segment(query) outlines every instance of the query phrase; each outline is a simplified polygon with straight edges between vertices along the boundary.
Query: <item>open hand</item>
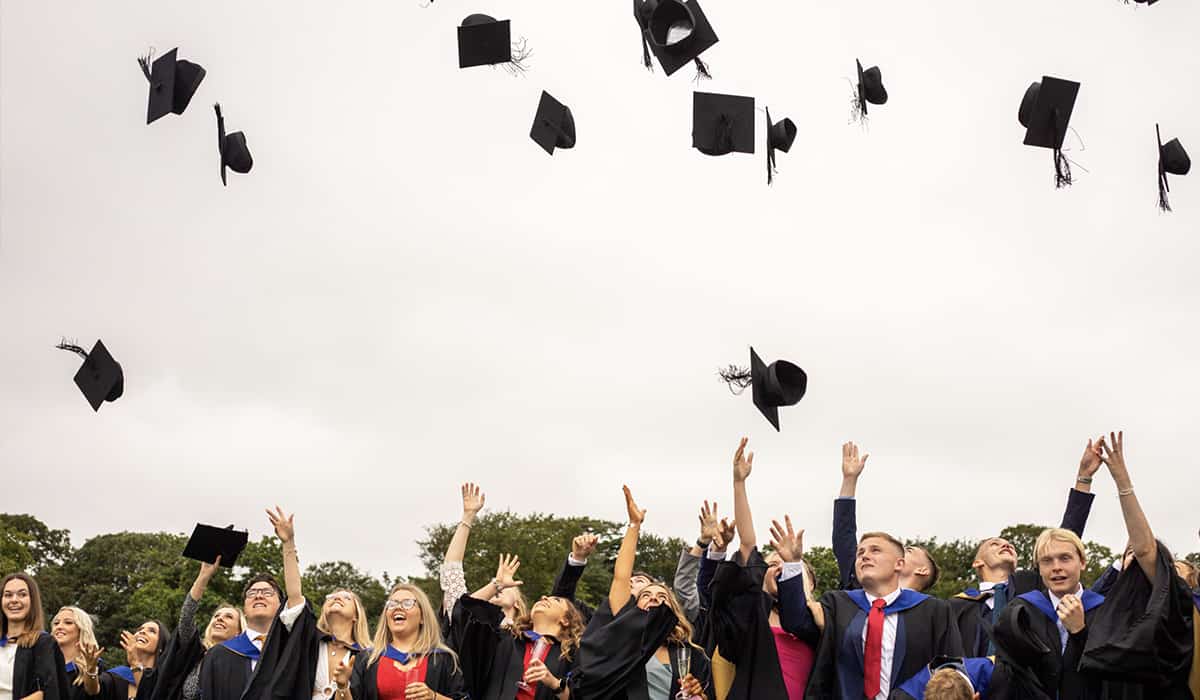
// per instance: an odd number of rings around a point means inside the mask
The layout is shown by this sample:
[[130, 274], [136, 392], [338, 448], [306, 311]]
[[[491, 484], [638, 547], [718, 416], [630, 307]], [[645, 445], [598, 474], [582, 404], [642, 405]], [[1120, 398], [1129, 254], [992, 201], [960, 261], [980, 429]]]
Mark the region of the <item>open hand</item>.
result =
[[623, 490], [625, 498], [629, 520], [631, 524], [640, 526], [643, 522], [647, 511], [639, 508], [633, 499], [632, 493], [628, 486], [623, 486]]
[[749, 438], [743, 437], [740, 441], [739, 445], [733, 459], [733, 477], [735, 483], [743, 482], [751, 475], [754, 453], [745, 451]]
[[127, 665], [133, 667], [140, 664], [140, 656], [136, 648], [136, 641], [133, 634], [123, 629], [120, 634], [122, 647], [125, 652]]
[[858, 478], [865, 466], [869, 454], [863, 454], [860, 459], [858, 446], [851, 442], [843, 443], [842, 450], [842, 473], [845, 478]]
[[500, 554], [499, 561], [495, 578], [500, 583], [502, 588], [506, 588], [523, 585], [522, 581], [515, 580], [515, 575], [520, 566], [519, 556], [513, 554]]
[[1123, 453], [1123, 431], [1115, 433], [1110, 433], [1108, 443], [1101, 437], [1100, 444], [1102, 455], [1101, 460], [1107, 465], [1111, 474], [1116, 478], [1127, 475], [1127, 470]]
[[786, 528], [777, 521], [773, 519], [770, 531], [772, 538], [771, 545], [780, 555], [784, 562], [793, 562], [800, 561], [803, 556], [803, 538], [804, 530], [794, 531], [789, 515], [785, 515]]
[[98, 661], [104, 650], [96, 645], [80, 642], [78, 646], [79, 654], [75, 660], [76, 665], [81, 668], [86, 675], [94, 675], [97, 671]]
[[710, 507], [709, 501], [705, 500], [701, 509], [698, 517], [700, 524], [700, 531], [699, 542], [712, 542], [716, 537], [719, 531], [719, 527], [717, 511], [717, 503], [713, 502]]
[[1084, 477], [1091, 477], [1097, 472], [1103, 461], [1103, 454], [1101, 448], [1104, 438], [1102, 436], [1095, 441], [1089, 440], [1081, 458], [1078, 474]]
[[473, 517], [481, 511], [485, 503], [485, 496], [481, 491], [479, 486], [469, 482], [462, 485], [461, 489], [463, 510], [464, 516], [469, 515]]
[[267, 514], [274, 529], [276, 536], [285, 544], [294, 541], [294, 515], [285, 513], [279, 506], [275, 506], [275, 510], [267, 509]]

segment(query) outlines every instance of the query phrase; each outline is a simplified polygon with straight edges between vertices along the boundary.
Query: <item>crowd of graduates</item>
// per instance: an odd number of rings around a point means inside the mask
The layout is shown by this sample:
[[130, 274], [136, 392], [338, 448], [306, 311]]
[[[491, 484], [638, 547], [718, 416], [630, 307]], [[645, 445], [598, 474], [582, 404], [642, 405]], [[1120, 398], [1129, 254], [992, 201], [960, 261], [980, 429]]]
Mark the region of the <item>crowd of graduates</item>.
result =
[[[698, 539], [682, 552], [673, 582], [636, 570], [638, 537], [647, 512], [624, 487], [627, 521], [607, 597], [594, 610], [575, 597], [576, 586], [598, 542], [590, 532], [576, 537], [550, 594], [532, 602], [523, 598], [517, 556], [500, 555], [495, 576], [472, 593], [462, 569], [473, 525], [486, 500], [477, 484], [462, 485], [462, 514], [441, 566], [442, 605], [436, 607], [418, 586], [395, 584], [371, 629], [368, 611], [355, 591], [340, 589], [314, 602], [303, 591], [294, 517], [277, 507], [266, 512], [282, 547], [282, 587], [271, 575], [251, 573], [244, 580], [243, 601], [221, 604], [206, 621], [198, 619], [200, 600], [218, 568], [237, 559], [237, 532], [199, 527], [185, 553], [203, 560], [173, 629], [154, 619], [120, 636], [127, 664], [106, 667], [90, 615], [76, 606], [62, 607], [47, 621], [35, 577], [18, 571], [3, 578], [3, 634], [0, 638], [0, 700], [361, 700], [602, 700], [890, 699], [1048, 698], [1200, 698], [1200, 667], [1193, 664], [1200, 625], [1200, 593], [1195, 566], [1175, 559], [1155, 536], [1134, 492], [1119, 432], [1087, 443], [1060, 527], [1044, 530], [1036, 541], [1034, 569], [1019, 569], [1014, 546], [999, 536], [982, 541], [975, 560], [978, 585], [945, 601], [925, 594], [938, 578], [938, 565], [929, 552], [884, 532], [857, 533], [854, 491], [867, 459], [852, 442], [842, 446], [842, 488], [834, 506], [833, 548], [841, 571], [837, 584], [818, 596], [812, 570], [804, 560], [803, 533], [788, 516], [769, 522], [770, 544], [761, 549], [748, 495], [754, 459], [743, 438], [732, 460], [733, 514], [720, 518], [716, 501], [702, 504]], [[1114, 483], [1128, 536], [1126, 551], [1089, 590], [1079, 580], [1089, 557], [1081, 540], [1092, 504], [1091, 484], [1104, 466]]]

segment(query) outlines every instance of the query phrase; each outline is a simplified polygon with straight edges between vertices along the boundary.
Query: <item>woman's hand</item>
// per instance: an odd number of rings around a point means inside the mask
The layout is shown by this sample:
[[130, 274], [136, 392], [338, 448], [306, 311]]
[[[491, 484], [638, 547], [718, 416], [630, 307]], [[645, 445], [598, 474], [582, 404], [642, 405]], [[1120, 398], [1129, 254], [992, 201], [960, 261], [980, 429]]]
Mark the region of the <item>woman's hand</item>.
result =
[[292, 542], [295, 536], [294, 521], [294, 514], [287, 514], [277, 505], [273, 513], [269, 508], [266, 512], [274, 528], [275, 533], [283, 545]]
[[643, 522], [647, 511], [644, 509], [640, 509], [634, 501], [631, 491], [628, 486], [623, 486], [623, 490], [625, 498], [629, 520], [630, 524], [640, 526]]
[[498, 583], [501, 590], [506, 588], [523, 585], [523, 582], [515, 580], [515, 575], [520, 566], [519, 556], [512, 554], [500, 554], [498, 566], [495, 578]]
[[719, 525], [717, 534], [714, 538], [713, 542], [715, 551], [720, 552], [724, 552], [728, 546], [733, 540], [736, 534], [736, 522], [731, 520], [722, 519]]
[[713, 502], [710, 507], [709, 501], [705, 500], [702, 506], [698, 517], [700, 525], [700, 534], [698, 539], [698, 543], [702, 543], [706, 546], [715, 539], [719, 531], [720, 526], [718, 518], [717, 502]]
[[221, 564], [221, 557], [219, 554], [212, 564], [201, 561], [200, 569], [197, 578], [197, 582], [201, 583], [206, 586], [213, 578]]
[[745, 451], [748, 442], [748, 438], [744, 437], [741, 439], [733, 460], [733, 477], [735, 483], [742, 483], [749, 477], [752, 471], [752, 466], [754, 453]]
[[680, 682], [680, 693], [686, 693], [688, 697], [697, 697], [704, 698], [704, 694], [703, 687], [697, 679], [689, 672]]
[[79, 654], [74, 661], [84, 674], [90, 676], [96, 674], [98, 669], [98, 661], [104, 650], [96, 645], [92, 645], [81, 642], [78, 646]]
[[425, 684], [420, 682], [409, 683], [405, 688], [405, 700], [435, 700], [437, 694]]
[[473, 522], [475, 518], [485, 505], [485, 496], [478, 485], [469, 482], [462, 485], [461, 489], [463, 510], [463, 520], [469, 524]]
[[789, 515], [785, 515], [786, 528], [774, 519], [770, 530], [772, 537], [771, 545], [777, 551], [784, 562], [796, 562], [801, 560], [803, 556], [803, 538], [804, 530], [794, 531]]
[[140, 665], [140, 655], [136, 648], [136, 641], [133, 634], [123, 629], [120, 634], [121, 638], [121, 645], [125, 652], [127, 665], [132, 668], [136, 666]]
[[334, 671], [334, 681], [339, 688], [345, 688], [349, 684], [352, 672], [352, 666], [343, 658], [338, 664]]
[[533, 658], [530, 663], [524, 674], [523, 679], [525, 683], [532, 685], [539, 683], [553, 690], [557, 690], [560, 680], [550, 672], [542, 660]]

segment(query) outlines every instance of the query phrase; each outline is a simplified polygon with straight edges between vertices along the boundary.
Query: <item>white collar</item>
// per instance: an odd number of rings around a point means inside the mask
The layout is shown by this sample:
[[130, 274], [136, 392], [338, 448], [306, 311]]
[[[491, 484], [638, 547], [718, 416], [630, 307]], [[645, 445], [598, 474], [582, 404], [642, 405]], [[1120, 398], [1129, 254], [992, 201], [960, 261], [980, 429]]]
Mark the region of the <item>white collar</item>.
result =
[[[1057, 608], [1061, 601], [1061, 598], [1047, 590], [1047, 594], [1051, 601], [1053, 606]], [[1073, 592], [1074, 595], [1078, 596], [1082, 594], [1083, 589], [1081, 584], [1079, 584], [1076, 591]]]
[[[881, 597], [885, 601], [885, 605], [892, 605], [899, 596], [903, 590], [902, 588], [898, 587], [890, 593]], [[876, 596], [864, 590], [866, 596], [869, 603], [873, 604], [875, 600], [880, 599], [880, 596]]]

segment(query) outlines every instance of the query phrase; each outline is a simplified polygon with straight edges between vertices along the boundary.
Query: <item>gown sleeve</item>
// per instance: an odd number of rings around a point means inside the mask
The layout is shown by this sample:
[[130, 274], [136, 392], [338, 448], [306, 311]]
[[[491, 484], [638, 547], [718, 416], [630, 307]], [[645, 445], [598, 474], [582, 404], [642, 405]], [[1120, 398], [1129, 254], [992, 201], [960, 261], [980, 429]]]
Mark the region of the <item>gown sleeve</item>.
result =
[[664, 642], [676, 623], [675, 613], [667, 606], [661, 605], [644, 611], [639, 609], [632, 596], [616, 615], [612, 614], [608, 602], [604, 601], [594, 614], [581, 640], [577, 678], [575, 686], [581, 698], [609, 698], [627, 686], [634, 673], [643, 672], [645, 664]]

